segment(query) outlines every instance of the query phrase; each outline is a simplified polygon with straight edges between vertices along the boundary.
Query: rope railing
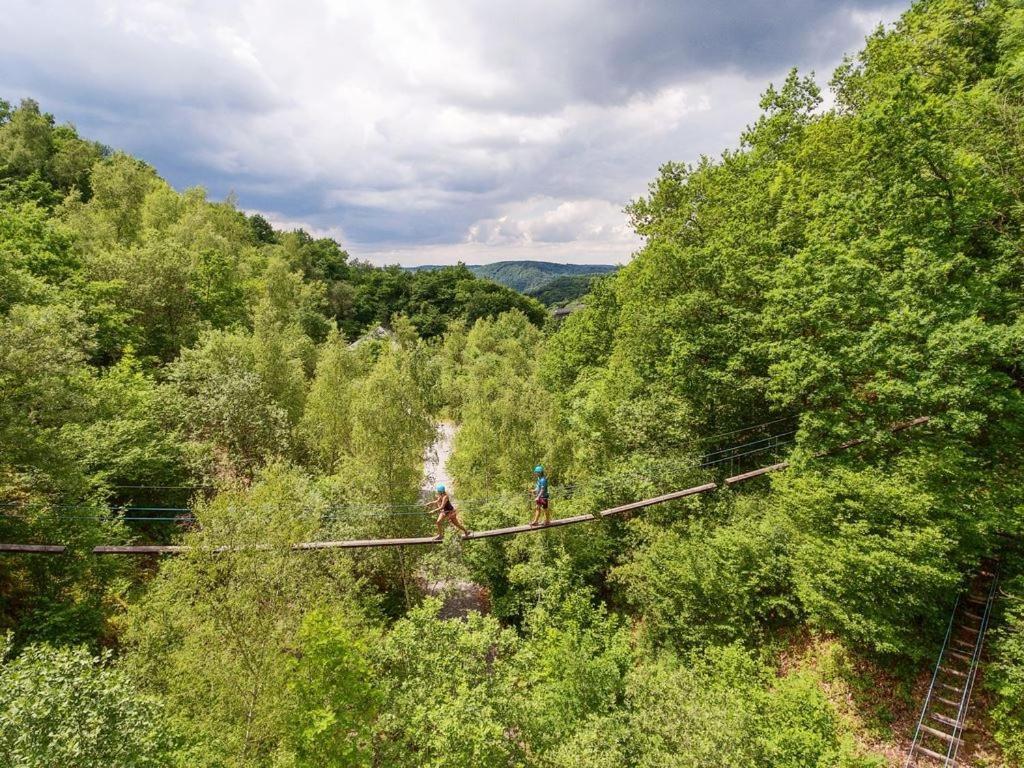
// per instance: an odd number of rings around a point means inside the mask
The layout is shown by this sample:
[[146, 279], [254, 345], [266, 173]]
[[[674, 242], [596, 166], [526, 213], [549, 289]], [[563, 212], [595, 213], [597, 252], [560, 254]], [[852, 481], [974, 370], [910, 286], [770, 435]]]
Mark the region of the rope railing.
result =
[[[593, 521], [724, 488], [729, 488], [768, 473], [788, 469], [789, 462], [780, 462], [748, 472], [725, 478], [722, 485], [712, 482], [590, 513], [557, 519], [541, 525], [522, 525], [474, 532], [461, 538], [465, 541], [476, 540], [528, 533]], [[442, 540], [433, 537], [369, 539], [328, 541], [300, 542], [290, 546], [291, 550], [302, 551], [333, 549], [352, 549], [440, 544]], [[92, 554], [180, 554], [192, 551], [192, 547], [187, 545], [103, 545], [92, 548]], [[62, 554], [67, 548], [61, 545], [0, 544], [0, 552], [29, 552], [43, 554]], [[825, 457], [864, 443], [864, 438], [842, 444], [831, 450], [818, 453], [814, 457]], [[927, 416], [892, 426], [892, 433], [928, 423]], [[271, 545], [245, 545], [238, 547], [215, 547], [214, 552], [244, 550], [269, 550]]]
[[[101, 512], [94, 506], [66, 504], [43, 504], [35, 505], [9, 501], [0, 503], [0, 508], [28, 510], [39, 516], [69, 519], [114, 519], [127, 522], [182, 522], [196, 519], [190, 507], [173, 507], [122, 505], [111, 505]], [[330, 504], [322, 510], [308, 514], [323, 520], [339, 520], [359, 518], [384, 518], [422, 515], [423, 503], [369, 502]], [[684, 467], [705, 469], [740, 460], [788, 445], [794, 441], [796, 430], [790, 430], [724, 448], [704, 454]], [[457, 498], [460, 508], [507, 502], [508, 494], [486, 498]], [[570, 499], [580, 486], [575, 483], [551, 486], [552, 499]], [[617, 478], [634, 478], [650, 482], [650, 475], [638, 472], [618, 473]], [[172, 516], [135, 516], [122, 514], [126, 512], [153, 512], [176, 513]], [[745, 433], [785, 419], [778, 419], [727, 434]], [[202, 486], [110, 486], [144, 488], [185, 488]], [[21, 518], [19, 514], [0, 511], [0, 518]]]

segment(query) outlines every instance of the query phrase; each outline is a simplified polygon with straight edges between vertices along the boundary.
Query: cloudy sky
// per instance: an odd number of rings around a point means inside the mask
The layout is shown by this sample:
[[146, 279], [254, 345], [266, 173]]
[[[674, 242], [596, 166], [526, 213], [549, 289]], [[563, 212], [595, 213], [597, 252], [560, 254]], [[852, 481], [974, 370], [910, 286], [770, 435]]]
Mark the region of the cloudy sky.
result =
[[519, 258], [582, 262], [625, 262], [637, 246], [621, 208], [642, 192], [665, 160], [691, 161], [735, 145], [742, 129], [756, 117], [758, 94], [793, 66], [816, 72], [823, 85], [845, 52], [855, 52], [874, 25], [893, 20], [907, 3], [881, 0], [529, 0], [362, 2], [340, 0], [4, 0], [0, 21], [0, 99], [35, 98], [61, 121], [72, 121], [84, 135], [145, 158], [177, 188], [203, 184], [215, 198], [234, 190], [242, 209], [261, 212], [277, 225], [335, 237], [354, 255], [379, 263], [478, 263]]

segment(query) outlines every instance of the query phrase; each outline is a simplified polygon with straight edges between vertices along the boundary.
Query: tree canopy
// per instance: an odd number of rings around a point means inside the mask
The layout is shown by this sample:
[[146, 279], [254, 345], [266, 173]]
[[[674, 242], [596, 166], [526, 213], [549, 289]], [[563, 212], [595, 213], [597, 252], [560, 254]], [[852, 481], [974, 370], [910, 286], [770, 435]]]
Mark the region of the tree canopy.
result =
[[[871, 768], [898, 751], [957, 592], [982, 560], [1001, 557], [1006, 596], [1021, 599], [1022, 481], [1024, 422], [1024, 8], [1019, 0], [921, 0], [835, 71], [828, 101], [816, 80], [795, 71], [765, 90], [759, 115], [735, 148], [692, 164], [668, 162], [627, 213], [644, 245], [626, 267], [592, 282], [580, 309], [554, 327], [540, 303], [458, 266], [416, 271], [354, 262], [336, 241], [278, 228], [198, 189], [174, 190], [144, 161], [89, 142], [29, 101], [0, 111], [0, 541], [66, 544], [63, 556], [4, 555], [0, 567], [0, 768], [49, 765], [368, 766], [731, 766]], [[421, 508], [436, 477], [424, 476], [442, 423], [455, 439], [444, 469], [456, 509], [473, 528], [527, 522], [534, 465], [547, 466], [554, 517], [581, 514], [708, 481], [785, 458], [789, 471], [628, 515], [513, 537], [461, 542], [450, 535], [436, 547], [294, 552], [295, 541], [430, 535], [434, 525]], [[1020, 765], [1024, 684], [1021, 611], [1006, 599], [992, 646], [990, 760]], [[185, 542], [187, 555], [137, 560], [92, 557], [95, 544]], [[912, 433], [892, 427], [928, 415]]]

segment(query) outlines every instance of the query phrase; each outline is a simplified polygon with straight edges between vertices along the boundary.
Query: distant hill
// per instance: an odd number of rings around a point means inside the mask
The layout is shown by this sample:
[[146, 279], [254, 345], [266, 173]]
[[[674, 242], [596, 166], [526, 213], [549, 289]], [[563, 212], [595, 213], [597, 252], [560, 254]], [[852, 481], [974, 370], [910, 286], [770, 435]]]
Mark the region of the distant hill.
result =
[[[616, 265], [598, 264], [570, 264], [536, 261], [506, 261], [483, 265], [467, 265], [474, 275], [489, 279], [523, 293], [530, 293], [539, 290], [556, 279], [564, 277], [584, 277], [610, 273], [618, 269]], [[438, 266], [430, 265], [409, 268], [416, 271], [438, 269]]]
[[563, 275], [555, 278], [537, 288], [526, 291], [526, 295], [536, 299], [548, 307], [557, 307], [564, 306], [575, 301], [589, 292], [592, 282], [601, 275], [595, 274], [586, 274], [584, 275]]

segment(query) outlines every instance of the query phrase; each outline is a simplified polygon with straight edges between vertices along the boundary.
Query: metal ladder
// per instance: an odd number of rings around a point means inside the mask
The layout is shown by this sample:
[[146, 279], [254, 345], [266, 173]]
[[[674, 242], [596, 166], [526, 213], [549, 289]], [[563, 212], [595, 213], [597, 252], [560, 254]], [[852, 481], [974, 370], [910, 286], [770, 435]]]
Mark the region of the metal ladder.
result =
[[997, 589], [998, 579], [995, 562], [985, 563], [972, 580], [968, 590], [957, 597], [910, 747], [905, 767], [941, 765], [956, 766], [958, 754], [962, 746], [969, 706]]

